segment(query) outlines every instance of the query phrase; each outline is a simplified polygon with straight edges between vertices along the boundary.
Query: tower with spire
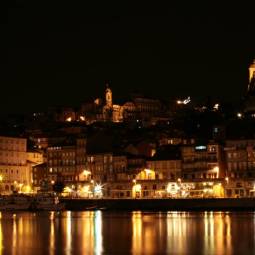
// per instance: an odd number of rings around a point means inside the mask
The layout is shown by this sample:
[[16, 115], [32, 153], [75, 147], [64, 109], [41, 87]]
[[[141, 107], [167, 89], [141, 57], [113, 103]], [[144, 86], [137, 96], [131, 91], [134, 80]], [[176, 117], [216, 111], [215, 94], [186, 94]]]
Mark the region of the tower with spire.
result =
[[249, 77], [248, 92], [247, 90], [248, 95], [255, 95], [255, 59], [254, 59], [252, 64], [249, 67]]
[[106, 84], [105, 96], [106, 106], [108, 108], [112, 108], [113, 104], [112, 99], [112, 92], [109, 86], [109, 84]]
[[249, 81], [246, 95], [244, 101], [244, 112], [245, 112], [247, 116], [255, 116], [255, 59], [254, 59], [252, 64], [249, 67]]

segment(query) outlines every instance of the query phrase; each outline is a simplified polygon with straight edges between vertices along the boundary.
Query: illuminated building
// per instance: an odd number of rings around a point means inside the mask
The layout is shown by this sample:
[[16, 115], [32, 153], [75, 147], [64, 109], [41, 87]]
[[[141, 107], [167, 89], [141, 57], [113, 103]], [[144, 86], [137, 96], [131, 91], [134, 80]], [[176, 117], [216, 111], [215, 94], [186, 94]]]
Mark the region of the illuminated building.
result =
[[0, 136], [0, 171], [1, 179], [0, 183], [1, 191], [2, 192], [8, 193], [14, 190], [18, 190], [17, 187], [21, 185], [30, 185], [32, 180], [32, 176], [31, 169], [27, 163], [27, 140], [24, 138], [12, 137]]
[[240, 139], [238, 140], [227, 140], [225, 147], [226, 169], [226, 178], [225, 182], [226, 194], [229, 197], [241, 197], [250, 195], [250, 190], [254, 190], [255, 170], [255, 139]]
[[87, 155], [87, 167], [91, 172], [91, 177], [95, 182], [102, 183], [110, 182], [118, 180], [124, 180], [128, 179], [127, 174], [127, 157], [123, 155], [118, 155], [111, 153], [97, 153], [95, 154], [91, 154]]
[[192, 180], [215, 179], [219, 178], [224, 177], [224, 173], [222, 163], [223, 165], [222, 150], [221, 146], [213, 142], [200, 144], [192, 145], [184, 145], [181, 147], [182, 153], [182, 174], [184, 179], [188, 180]]
[[56, 144], [55, 146], [51, 146], [47, 148], [47, 167], [48, 175], [49, 179], [55, 181], [58, 179], [66, 183], [74, 183], [79, 182], [79, 176], [86, 168], [86, 139], [82, 138], [68, 137], [64, 142]]
[[93, 180], [94, 181], [98, 183], [104, 183], [111, 179], [113, 175], [113, 157], [111, 153], [99, 153], [97, 154], [91, 154], [87, 155], [87, 168], [90, 172], [91, 170], [91, 177]]
[[37, 149], [44, 150], [50, 146], [54, 144], [62, 142], [65, 138], [64, 135], [55, 134], [51, 133], [44, 133], [40, 132], [40, 133], [32, 135], [28, 138], [33, 142], [34, 146], [34, 149]]
[[155, 155], [152, 159], [146, 161], [146, 167], [155, 171], [156, 173], [156, 179], [169, 180], [177, 180], [181, 175], [182, 165], [181, 154], [178, 148], [179, 147], [169, 145], [167, 146], [161, 146], [158, 150]]

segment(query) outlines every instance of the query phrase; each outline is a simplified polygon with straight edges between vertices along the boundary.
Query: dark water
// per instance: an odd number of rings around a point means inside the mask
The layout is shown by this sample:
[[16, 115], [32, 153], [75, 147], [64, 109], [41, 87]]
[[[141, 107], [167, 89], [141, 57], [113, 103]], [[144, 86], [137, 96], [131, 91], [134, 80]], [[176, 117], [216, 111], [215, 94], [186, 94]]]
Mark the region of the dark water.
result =
[[49, 212], [31, 213], [27, 212], [11, 213], [1, 213], [0, 226], [0, 254], [26, 254], [30, 255], [49, 254], [159, 254], [215, 254], [219, 255], [238, 254], [255, 254], [255, 213], [236, 213], [206, 212], [202, 213], [192, 212], [157, 212], [153, 213], [149, 212], [117, 212], [95, 211], [87, 211], [83, 212], [65, 212], [59, 213]]

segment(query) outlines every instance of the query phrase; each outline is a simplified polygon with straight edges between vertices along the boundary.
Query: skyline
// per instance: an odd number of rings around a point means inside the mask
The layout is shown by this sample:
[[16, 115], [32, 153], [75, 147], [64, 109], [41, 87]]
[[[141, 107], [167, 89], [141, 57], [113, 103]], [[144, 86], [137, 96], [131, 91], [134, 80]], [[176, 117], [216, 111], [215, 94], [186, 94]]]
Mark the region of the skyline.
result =
[[203, 97], [210, 96], [227, 100], [237, 100], [244, 96], [248, 83], [248, 67], [255, 55], [255, 37], [251, 32], [255, 24], [250, 7], [243, 4], [227, 6], [190, 4], [186, 5], [176, 4], [169, 7], [156, 5], [136, 6], [129, 5], [125, 6], [105, 4], [98, 7], [92, 4], [71, 5], [52, 3], [50, 7], [45, 4], [20, 1], [8, 7], [7, 15], [3, 16], [1, 23], [3, 39], [1, 45], [3, 56], [1, 63], [2, 70], [0, 80], [4, 96], [0, 104], [2, 113], [22, 111], [27, 111], [32, 108], [40, 110], [52, 105], [80, 103], [90, 96], [99, 96], [103, 94], [105, 83], [109, 83], [114, 92], [114, 98], [123, 96], [137, 90], [156, 97], [188, 96]]

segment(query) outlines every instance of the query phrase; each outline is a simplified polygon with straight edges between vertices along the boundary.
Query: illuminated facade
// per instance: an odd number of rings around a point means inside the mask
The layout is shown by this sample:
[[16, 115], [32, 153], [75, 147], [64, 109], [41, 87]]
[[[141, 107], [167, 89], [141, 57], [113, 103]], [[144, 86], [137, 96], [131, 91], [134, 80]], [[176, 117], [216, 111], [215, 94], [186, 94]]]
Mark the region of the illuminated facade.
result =
[[188, 145], [182, 146], [182, 175], [183, 179], [192, 180], [214, 179], [221, 178], [225, 175], [222, 163], [223, 163], [222, 154], [222, 149], [220, 145], [213, 143], [207, 143], [209, 144], [195, 145]]
[[97, 183], [103, 183], [116, 181], [121, 180], [126, 180], [130, 179], [127, 173], [127, 157], [122, 155], [116, 155], [112, 153], [100, 153], [96, 154], [89, 154], [87, 157], [87, 168], [91, 173], [91, 179]]
[[26, 185], [31, 185], [32, 180], [32, 176], [31, 169], [27, 163], [27, 140], [23, 138], [10, 137], [0, 136], [0, 177], [1, 175], [0, 182], [1, 192], [9, 193], [15, 190], [17, 191], [21, 191], [22, 187]]
[[248, 140], [242, 139], [237, 140], [227, 140], [224, 150], [225, 150], [226, 166], [226, 174], [225, 181], [226, 197], [235, 197], [254, 196], [255, 192], [254, 190], [255, 170], [255, 140], [253, 139]]
[[113, 157], [111, 153], [101, 153], [99, 154], [91, 154], [87, 155], [87, 168], [91, 173], [91, 177], [94, 182], [99, 183], [104, 183], [112, 179], [113, 177]]
[[79, 177], [82, 172], [86, 169], [86, 138], [67, 138], [67, 140], [60, 144], [56, 144], [55, 146], [51, 146], [47, 148], [47, 166], [48, 176], [51, 181], [61, 180], [65, 183], [75, 183], [79, 182]]
[[156, 179], [171, 180], [176, 180], [181, 177], [182, 164], [181, 159], [174, 160], [168, 159], [170, 160], [159, 160], [155, 159], [153, 160], [147, 160], [146, 163], [148, 169], [151, 169], [155, 171], [156, 173]]

